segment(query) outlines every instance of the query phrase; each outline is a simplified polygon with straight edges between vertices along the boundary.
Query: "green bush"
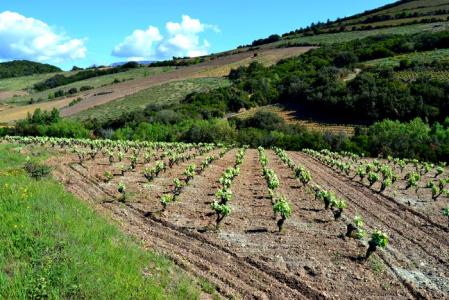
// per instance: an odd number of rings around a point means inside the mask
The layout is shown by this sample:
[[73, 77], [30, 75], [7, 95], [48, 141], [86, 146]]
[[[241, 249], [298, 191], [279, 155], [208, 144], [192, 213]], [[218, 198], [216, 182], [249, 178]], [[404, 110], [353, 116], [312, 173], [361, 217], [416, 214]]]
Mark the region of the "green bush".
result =
[[51, 174], [51, 169], [49, 166], [30, 161], [27, 161], [24, 166], [24, 170], [33, 178], [38, 180], [46, 177]]

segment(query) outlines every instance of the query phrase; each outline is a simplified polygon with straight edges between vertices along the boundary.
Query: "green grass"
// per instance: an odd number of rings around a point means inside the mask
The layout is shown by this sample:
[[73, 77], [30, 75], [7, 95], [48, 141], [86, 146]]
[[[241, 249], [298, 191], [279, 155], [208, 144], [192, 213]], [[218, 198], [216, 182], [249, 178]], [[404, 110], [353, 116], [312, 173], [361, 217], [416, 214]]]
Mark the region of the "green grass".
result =
[[411, 61], [415, 61], [419, 63], [430, 63], [435, 60], [449, 60], [449, 49], [439, 49], [437, 50], [411, 53], [387, 58], [373, 60], [362, 63], [367, 66], [375, 66], [394, 67], [399, 66], [401, 60], [407, 59]]
[[421, 32], [426, 31], [439, 31], [449, 29], [449, 22], [439, 22], [441, 23], [423, 24], [411, 25], [396, 27], [381, 29], [368, 30], [364, 31], [345, 32], [329, 34], [321, 34], [313, 36], [305, 36], [295, 37], [293, 36], [287, 40], [282, 41], [277, 43], [281, 44], [292, 43], [301, 43], [324, 44], [329, 44], [336, 43], [345, 42], [357, 39], [362, 39], [367, 37], [372, 36], [383, 34], [412, 34]]
[[[21, 168], [26, 157], [18, 153], [18, 146], [1, 144], [0, 150], [0, 299], [194, 299], [199, 298], [200, 285], [191, 279], [168, 259], [154, 253], [145, 251], [133, 240], [125, 235], [72, 195], [64, 191], [63, 186], [52, 179], [34, 180], [28, 177]], [[39, 148], [33, 148], [33, 160], [41, 160], [49, 154]]]
[[231, 83], [227, 79], [221, 78], [200, 78], [198, 79], [192, 79], [172, 82], [150, 88], [124, 98], [115, 100], [110, 102], [79, 113], [72, 117], [79, 120], [96, 119], [101, 123], [108, 121], [117, 119], [121, 117], [123, 113], [128, 113], [143, 110], [149, 104], [165, 103], [166, 104], [176, 103], [185, 98], [186, 95], [195, 91], [200, 91], [227, 86]]
[[57, 73], [39, 74], [27, 76], [17, 77], [14, 78], [0, 79], [0, 91], [17, 91], [26, 90], [32, 88], [34, 84], [45, 80], [58, 74], [63, 74], [67, 75], [71, 73], [70, 71], [66, 73]]
[[[24, 77], [16, 78], [16, 81], [2, 83], [3, 80], [0, 80], [0, 90], [3, 84], [5, 89], [12, 90], [19, 90], [15, 88], [22, 87], [21, 89], [27, 88], [30, 95], [15, 97], [8, 99], [5, 102], [13, 104], [27, 104], [31, 97], [36, 100], [40, 99], [43, 101], [48, 101], [48, 96], [61, 89], [67, 91], [71, 88], [76, 88], [78, 89], [83, 86], [90, 86], [96, 88], [112, 84], [115, 79], [123, 81], [143, 78], [149, 76], [153, 76], [174, 69], [170, 67], [151, 67], [153, 68], [144, 67], [140, 68], [132, 69], [125, 72], [96, 77], [76, 82], [63, 86], [41, 92], [35, 92], [32, 88], [34, 84], [43, 80], [32, 80], [25, 88], [23, 82], [28, 79]], [[50, 75], [46, 78], [52, 77]], [[65, 73], [64, 73], [66, 75], [70, 75]]]

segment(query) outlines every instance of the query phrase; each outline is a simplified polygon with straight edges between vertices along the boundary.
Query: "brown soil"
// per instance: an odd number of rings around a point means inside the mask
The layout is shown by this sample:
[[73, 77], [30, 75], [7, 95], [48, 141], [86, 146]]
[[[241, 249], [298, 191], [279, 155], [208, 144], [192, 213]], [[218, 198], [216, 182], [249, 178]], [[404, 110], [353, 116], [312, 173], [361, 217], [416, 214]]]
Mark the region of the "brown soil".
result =
[[288, 153], [295, 161], [300, 163], [310, 170], [315, 182], [324, 188], [334, 191], [349, 202], [348, 212], [352, 215], [358, 214], [363, 217], [368, 229], [372, 230], [378, 228], [387, 232], [390, 238], [390, 245], [380, 256], [395, 274], [405, 282], [412, 290], [418, 294], [431, 296], [433, 298], [440, 298], [449, 293], [449, 242], [445, 230], [434, 224], [430, 224], [428, 218], [418, 214], [401, 203], [376, 193], [358, 183], [346, 178], [314, 160], [302, 153]]
[[17, 95], [18, 96], [23, 96], [28, 95], [28, 93], [24, 91], [0, 91], [0, 101], [3, 100], [5, 100], [13, 97]]
[[[444, 231], [429, 224], [419, 216], [403, 210], [394, 202], [344, 178], [303, 154], [291, 152], [290, 157], [310, 170], [315, 182], [336, 192], [347, 200], [349, 205], [341, 221], [334, 221], [330, 211], [325, 211], [321, 203], [293, 177], [292, 171], [283, 164], [272, 151], [267, 151], [269, 167], [277, 173], [281, 183], [278, 191], [289, 199], [293, 209], [293, 216], [286, 222], [284, 235], [278, 233], [267, 188], [258, 159], [258, 151], [249, 149], [246, 153], [240, 172], [232, 184], [233, 197], [231, 214], [225, 218], [218, 232], [214, 230], [215, 216], [210, 205], [219, 186], [218, 179], [226, 168], [234, 164], [236, 150], [229, 151], [224, 157], [213, 162], [201, 175], [197, 175], [181, 193], [177, 202], [170, 204], [165, 212], [161, 212], [160, 195], [171, 191], [173, 178], [181, 177], [186, 166], [193, 162], [198, 165], [206, 156], [218, 154], [216, 150], [175, 166], [163, 173], [149, 185], [142, 174], [143, 166], [139, 165], [134, 172], [126, 173], [124, 177], [116, 176], [109, 184], [102, 181], [104, 171], [112, 168], [104, 158], [86, 162], [82, 168], [72, 154], [51, 158], [51, 164], [55, 166], [54, 175], [72, 192], [120, 224], [123, 230], [139, 238], [146, 247], [161, 251], [192, 274], [205, 278], [216, 285], [220, 294], [226, 297], [278, 299], [334, 298], [341, 299], [381, 298], [385, 299], [444, 298], [449, 291], [448, 246]], [[357, 259], [366, 252], [366, 244], [350, 239], [342, 239], [348, 219], [357, 213], [362, 215], [369, 231], [378, 227], [390, 235], [390, 244], [385, 251], [378, 251], [371, 259], [363, 263]], [[130, 196], [126, 203], [118, 203], [116, 187], [121, 180], [126, 183]]]

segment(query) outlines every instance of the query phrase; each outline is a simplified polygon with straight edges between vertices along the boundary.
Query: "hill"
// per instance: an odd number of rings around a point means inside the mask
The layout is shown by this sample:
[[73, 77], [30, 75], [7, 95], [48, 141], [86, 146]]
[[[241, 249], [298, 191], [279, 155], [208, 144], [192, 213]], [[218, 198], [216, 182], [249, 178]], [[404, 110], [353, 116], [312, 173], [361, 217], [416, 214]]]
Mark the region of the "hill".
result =
[[25, 60], [19, 60], [13, 61], [8, 62], [0, 63], [0, 79], [25, 76], [37, 74], [42, 74], [58, 72], [62, 72], [63, 71], [59, 68], [48, 64], [44, 64]]
[[285, 34], [281, 37], [285, 39], [289, 39], [293, 37], [304, 36], [311, 36], [326, 33], [332, 33], [352, 31], [360, 31], [409, 25], [434, 23], [447, 21], [449, 14], [449, 0], [402, 0], [382, 7], [349, 17], [344, 18], [340, 18], [334, 21], [320, 22], [315, 23], [305, 28], [298, 29]]

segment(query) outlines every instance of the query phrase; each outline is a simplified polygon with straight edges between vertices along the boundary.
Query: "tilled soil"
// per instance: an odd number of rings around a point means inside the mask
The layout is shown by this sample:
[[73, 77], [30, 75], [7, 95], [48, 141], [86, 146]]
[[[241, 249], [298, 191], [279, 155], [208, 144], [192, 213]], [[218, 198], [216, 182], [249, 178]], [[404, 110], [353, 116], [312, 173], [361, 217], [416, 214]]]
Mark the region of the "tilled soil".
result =
[[[208, 156], [217, 156], [220, 150], [215, 150], [169, 168], [149, 184], [142, 174], [143, 164], [122, 176], [116, 176], [108, 183], [103, 182], [102, 174], [111, 168], [105, 158], [87, 162], [80, 166], [73, 155], [52, 158], [51, 162], [55, 167], [54, 175], [65, 184], [66, 188], [121, 225], [125, 231], [139, 238], [146, 247], [157, 250], [167, 255], [186, 270], [215, 284], [219, 293], [224, 297], [274, 299], [353, 299], [380, 298], [384, 299], [445, 298], [449, 292], [448, 246], [444, 231], [433, 226], [419, 216], [403, 209], [394, 202], [349, 180], [301, 153], [289, 152], [291, 158], [311, 171], [315, 183], [335, 192], [347, 200], [348, 206], [341, 220], [335, 221], [330, 211], [324, 210], [323, 204], [316, 200], [310, 190], [295, 179], [291, 170], [271, 151], [267, 151], [268, 167], [276, 172], [281, 184], [277, 191], [289, 198], [294, 213], [285, 223], [285, 234], [278, 233], [266, 182], [262, 175], [257, 150], [247, 150], [239, 174], [232, 183], [233, 198], [231, 202], [232, 213], [222, 221], [219, 232], [215, 228], [215, 215], [209, 206], [219, 186], [218, 180], [225, 169], [234, 165], [237, 150], [233, 149], [207, 167], [200, 175], [196, 175], [182, 191], [176, 202], [163, 211], [159, 201], [160, 196], [173, 190], [173, 178], [182, 178], [182, 173], [189, 164], [194, 163], [198, 166]], [[358, 258], [366, 252], [366, 244], [352, 239], [342, 239], [347, 223], [356, 213], [362, 215], [369, 231], [378, 227], [390, 235], [390, 244], [385, 251], [378, 251], [369, 261], [361, 262]], [[130, 195], [125, 204], [119, 202], [116, 186], [121, 181], [126, 183]], [[151, 166], [154, 160], [146, 165]]]
[[369, 229], [381, 229], [387, 232], [390, 238], [390, 246], [380, 256], [395, 274], [416, 294], [433, 298], [440, 298], [449, 295], [449, 241], [447, 237], [447, 232], [429, 223], [429, 220], [418, 215], [404, 205], [375, 193], [367, 188], [340, 175], [304, 154], [292, 152], [288, 153], [295, 162], [300, 163], [310, 170], [315, 182], [324, 188], [334, 191], [349, 202], [348, 212], [353, 215], [357, 213], [363, 217]]

